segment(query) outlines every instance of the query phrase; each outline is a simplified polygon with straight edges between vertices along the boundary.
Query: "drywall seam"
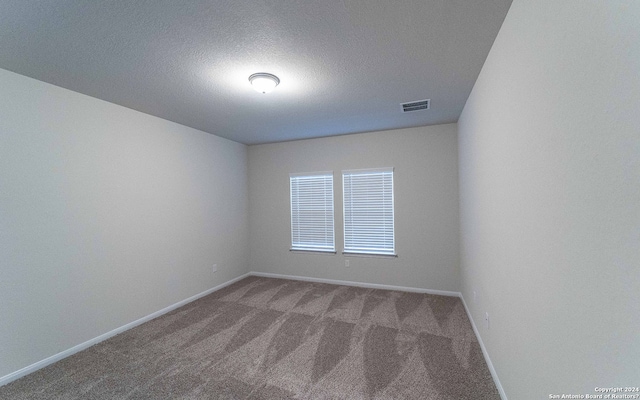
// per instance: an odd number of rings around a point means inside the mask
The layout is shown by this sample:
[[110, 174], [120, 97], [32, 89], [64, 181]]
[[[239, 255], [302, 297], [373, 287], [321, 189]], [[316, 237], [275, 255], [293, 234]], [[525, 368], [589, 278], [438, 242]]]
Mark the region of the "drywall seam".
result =
[[459, 296], [462, 302], [473, 329], [482, 351], [484, 357], [492, 377], [501, 397], [502, 400], [508, 400], [505, 392], [501, 384], [497, 373], [492, 363], [487, 350], [486, 349], [476, 325], [468, 308], [462, 293], [461, 292]]
[[248, 272], [240, 276], [207, 290], [183, 300], [115, 329], [82, 343], [30, 365], [0, 378], [0, 387], [54, 363], [70, 356], [123, 332], [163, 315], [180, 307], [232, 284], [250, 275]]

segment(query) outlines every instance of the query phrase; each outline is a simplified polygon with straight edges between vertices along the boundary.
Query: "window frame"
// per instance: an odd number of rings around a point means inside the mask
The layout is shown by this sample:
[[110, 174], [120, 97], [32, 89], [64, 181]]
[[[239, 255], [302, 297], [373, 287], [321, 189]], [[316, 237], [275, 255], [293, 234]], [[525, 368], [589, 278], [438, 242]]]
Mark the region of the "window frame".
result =
[[[291, 244], [290, 251], [329, 253], [336, 254], [335, 231], [335, 202], [334, 175], [333, 171], [323, 171], [319, 172], [299, 173], [289, 173], [290, 199], [290, 216]], [[324, 191], [322, 197], [324, 197], [324, 210], [314, 210], [314, 212], [324, 213], [325, 218], [325, 222], [322, 226], [326, 234], [317, 236], [325, 239], [314, 244], [312, 241], [301, 239], [301, 231], [304, 231], [305, 226], [301, 226], [300, 219], [300, 183], [303, 178], [308, 178], [311, 182], [314, 178], [321, 179], [324, 183], [320, 187], [316, 187], [315, 190]], [[294, 181], [297, 181], [297, 194], [295, 198], [297, 202], [294, 212]], [[318, 226], [306, 225], [306, 229], [318, 229]], [[314, 233], [306, 232], [307, 236], [313, 237]], [[306, 218], [314, 218], [307, 214]], [[330, 204], [330, 210], [328, 210], [327, 204]], [[331, 241], [329, 246], [328, 242], [329, 237]], [[325, 201], [330, 197], [330, 202]], [[331, 233], [327, 235], [329, 228]]]
[[[394, 167], [382, 168], [347, 170], [342, 170], [343, 212], [343, 254], [350, 255], [377, 256], [384, 257], [397, 257], [395, 231], [395, 192]], [[379, 175], [383, 175], [385, 174], [390, 175], [390, 189], [386, 190], [382, 187], [379, 196], [382, 200], [379, 208], [383, 214], [390, 209], [391, 215], [391, 248], [385, 245], [381, 246], [365, 246], [366, 241], [373, 237], [356, 239], [354, 244], [353, 231], [358, 229], [358, 225], [354, 227], [353, 218], [354, 213], [352, 208], [348, 214], [347, 211], [349, 204], [353, 204], [353, 176]], [[389, 234], [385, 233], [381, 235], [374, 235], [373, 238], [382, 238], [382, 243], [387, 243]], [[380, 226], [383, 230], [388, 229], [389, 225], [383, 222]], [[349, 176], [350, 181], [348, 186], [346, 180], [347, 176]], [[384, 186], [384, 175], [381, 177]], [[390, 199], [384, 197], [390, 195]], [[384, 216], [380, 218], [384, 221]], [[350, 222], [346, 221], [350, 218]], [[347, 232], [349, 228], [349, 235]]]

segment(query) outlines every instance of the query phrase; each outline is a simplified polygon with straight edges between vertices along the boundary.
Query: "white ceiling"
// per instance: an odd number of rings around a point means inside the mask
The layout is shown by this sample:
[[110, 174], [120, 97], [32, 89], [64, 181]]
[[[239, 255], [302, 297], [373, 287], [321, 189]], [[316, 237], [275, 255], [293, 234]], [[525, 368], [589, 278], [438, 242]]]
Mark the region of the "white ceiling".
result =
[[[230, 139], [251, 144], [455, 122], [459, 116], [510, 5], [512, 0], [182, 0], [120, 0], [82, 1], [1, 0], [0, 5], [0, 67], [15, 72]], [[258, 71], [276, 74], [282, 82], [271, 94], [258, 94], [249, 85], [248, 76]], [[403, 114], [399, 103], [429, 98], [432, 110]]]

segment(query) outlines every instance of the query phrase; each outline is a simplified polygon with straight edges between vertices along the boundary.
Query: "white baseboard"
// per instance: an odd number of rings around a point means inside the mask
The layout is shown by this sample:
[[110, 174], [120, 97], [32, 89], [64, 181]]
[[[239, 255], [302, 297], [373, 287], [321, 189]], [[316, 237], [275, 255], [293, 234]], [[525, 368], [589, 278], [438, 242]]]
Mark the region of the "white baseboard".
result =
[[496, 371], [492, 363], [478, 330], [473, 318], [462, 294], [460, 294], [460, 298], [462, 302], [464, 307], [480, 346], [484, 357], [492, 377], [501, 397], [502, 400], [508, 400], [505, 392], [501, 384]]
[[508, 400], [497, 375], [471, 314], [461, 293], [457, 292], [379, 284], [308, 277], [258, 272], [249, 272], [217, 286], [183, 300], [118, 328], [42, 360], [0, 378], [0, 386], [2, 386], [90, 347], [114, 336], [158, 317], [234, 283], [249, 276], [253, 276], [286, 279], [360, 287], [378, 289], [422, 293], [458, 297], [462, 300], [463, 305], [479, 343], [486, 362], [500, 395], [503, 400]]
[[72, 355], [123, 332], [149, 321], [207, 295], [212, 293], [238, 281], [250, 275], [251, 274], [247, 273], [217, 286], [183, 300], [139, 319], [115, 329], [80, 344], [23, 368], [0, 378], [0, 387], [13, 381]]
[[422, 293], [439, 295], [457, 297], [462, 296], [459, 292], [435, 290], [411, 287], [395, 286], [391, 285], [367, 283], [362, 282], [338, 280], [319, 278], [289, 275], [278, 274], [258, 272], [250, 272], [249, 275], [254, 276], [274, 278], [297, 280], [302, 281], [324, 283], [349, 286], [398, 291]]
[[367, 283], [350, 281], [345, 281], [329, 279], [307, 277], [258, 272], [250, 272], [249, 275], [254, 276], [276, 278], [313, 282], [334, 284], [378, 289], [404, 291], [457, 297], [461, 299], [464, 307], [480, 346], [491, 375], [498, 390], [502, 400], [508, 400], [494, 367], [470, 312], [462, 295], [460, 292], [434, 290], [419, 288]]

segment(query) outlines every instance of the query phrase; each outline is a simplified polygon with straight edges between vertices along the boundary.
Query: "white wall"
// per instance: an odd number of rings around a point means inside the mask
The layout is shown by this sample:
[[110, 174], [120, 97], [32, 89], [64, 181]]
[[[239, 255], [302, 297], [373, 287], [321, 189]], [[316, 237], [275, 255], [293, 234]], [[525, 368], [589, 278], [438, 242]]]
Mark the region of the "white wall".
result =
[[[9, 72], [0, 69], [0, 287], [0, 377], [248, 272], [247, 146]], [[213, 275], [212, 263], [218, 263], [219, 271]]]
[[[640, 385], [640, 25], [640, 5], [637, 1], [553, 0], [515, 0], [496, 40], [459, 121], [462, 291], [509, 399], [541, 399], [553, 394], [595, 394], [594, 387]], [[490, 330], [484, 327], [483, 312], [490, 312]]]
[[[250, 267], [252, 271], [311, 277], [452, 291], [459, 291], [459, 253], [456, 124], [445, 125], [251, 146], [249, 148]], [[345, 258], [341, 253], [343, 248], [342, 195], [341, 170], [374, 167], [394, 167], [396, 249], [398, 258], [375, 258], [349, 257], [350, 267], [345, 269]], [[334, 171], [335, 220], [337, 255], [319, 255], [289, 251], [291, 243], [290, 226], [289, 173], [323, 171]]]

